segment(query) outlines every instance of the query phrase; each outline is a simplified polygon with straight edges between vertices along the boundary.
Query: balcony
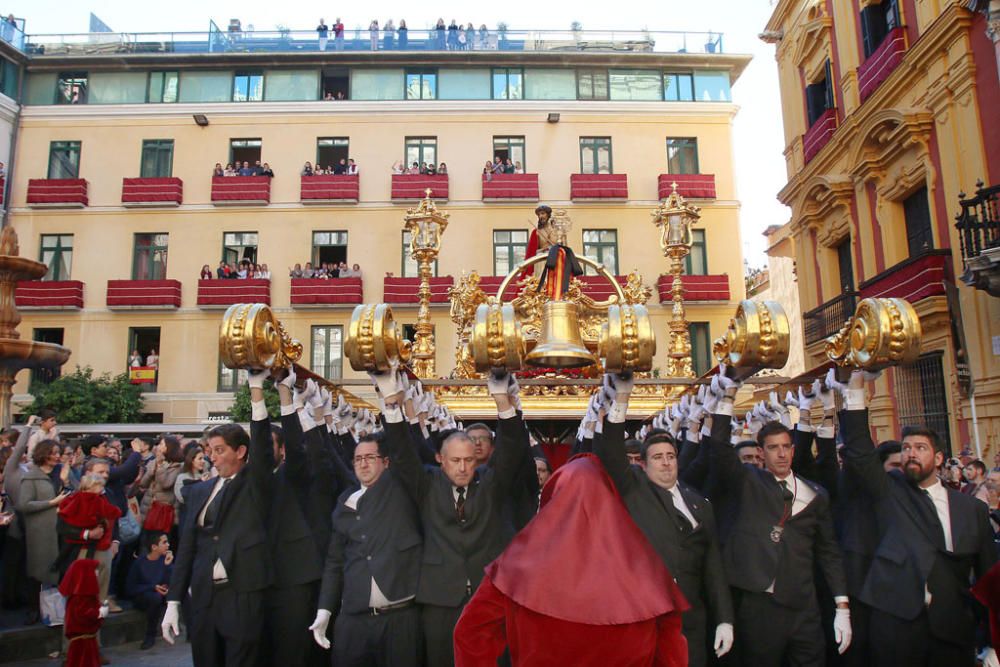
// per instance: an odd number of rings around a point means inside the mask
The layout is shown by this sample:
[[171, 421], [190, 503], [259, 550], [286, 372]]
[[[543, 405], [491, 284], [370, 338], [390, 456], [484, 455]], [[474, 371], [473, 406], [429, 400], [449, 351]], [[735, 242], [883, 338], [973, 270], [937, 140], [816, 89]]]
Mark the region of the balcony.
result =
[[197, 306], [203, 309], [213, 309], [224, 308], [237, 303], [264, 303], [270, 305], [270, 279], [199, 279], [198, 284]]
[[929, 297], [946, 295], [945, 283], [947, 274], [947, 265], [952, 254], [949, 249], [925, 250], [919, 255], [906, 259], [859, 285], [861, 298], [878, 297], [905, 299], [912, 304]]
[[321, 175], [301, 176], [300, 197], [303, 204], [357, 203], [359, 199], [359, 175]]
[[828, 109], [818, 118], [802, 137], [804, 163], [808, 164], [831, 139], [837, 128], [837, 117], [835, 109]]
[[270, 200], [270, 186], [271, 178], [266, 176], [212, 176], [211, 202], [216, 206], [235, 205], [267, 205]]
[[658, 191], [660, 200], [665, 200], [671, 195], [673, 182], [677, 184], [677, 192], [686, 199], [716, 199], [716, 186], [714, 174], [659, 174], [658, 179]]
[[183, 184], [181, 178], [166, 177], [162, 178], [123, 178], [121, 205], [127, 207], [171, 207], [181, 205], [183, 197]]
[[[488, 296], [495, 296], [505, 276], [481, 276], [479, 285], [481, 290]], [[517, 280], [512, 280], [504, 294], [505, 300], [509, 301], [516, 297], [519, 290], [517, 286]]]
[[83, 299], [84, 283], [80, 281], [20, 281], [17, 286], [15, 295], [16, 305], [20, 310], [78, 310], [83, 308]]
[[905, 27], [898, 27], [888, 33], [881, 44], [857, 69], [858, 84], [861, 102], [865, 101], [891, 74], [897, 66], [901, 63], [906, 51]]
[[[386, 303], [403, 304], [418, 304], [420, 279], [416, 278], [387, 277], [384, 280], [384, 292], [383, 299]], [[454, 282], [453, 277], [449, 276], [431, 278], [431, 304], [449, 303], [448, 291]]]
[[850, 318], [854, 314], [859, 293], [853, 291], [842, 294], [810, 311], [803, 314], [804, 334], [805, 344], [810, 345], [818, 342], [838, 332]]
[[484, 174], [482, 181], [482, 201], [539, 201], [539, 187], [538, 174], [493, 174], [489, 180]]
[[312, 279], [295, 278], [291, 279], [291, 306], [298, 308], [313, 308], [342, 305], [353, 306], [363, 302], [363, 283], [361, 278]]
[[28, 179], [27, 206], [34, 208], [81, 208], [88, 205], [88, 182], [83, 179]]
[[181, 281], [164, 279], [165, 280], [109, 280], [107, 286], [107, 308], [112, 309], [140, 309], [159, 310], [180, 308], [181, 302]]
[[1000, 205], [997, 200], [1000, 196], [1000, 184], [985, 188], [980, 181], [975, 197], [967, 199], [960, 195], [961, 212], [957, 217], [956, 227], [959, 231], [964, 270], [961, 279], [965, 284], [984, 291], [993, 296], [1000, 296]]
[[391, 184], [391, 200], [398, 201], [420, 200], [426, 196], [429, 188], [431, 198], [438, 200], [447, 200], [449, 195], [449, 186], [448, 175], [393, 174]]
[[571, 174], [570, 181], [570, 196], [573, 201], [627, 200], [628, 196], [627, 174]]
[[[717, 275], [691, 275], [683, 274], [681, 278], [684, 289], [684, 301], [730, 301], [730, 289], [729, 276], [725, 274]], [[668, 274], [662, 274], [657, 281], [657, 290], [661, 304], [672, 302], [672, 289], [673, 277]]]

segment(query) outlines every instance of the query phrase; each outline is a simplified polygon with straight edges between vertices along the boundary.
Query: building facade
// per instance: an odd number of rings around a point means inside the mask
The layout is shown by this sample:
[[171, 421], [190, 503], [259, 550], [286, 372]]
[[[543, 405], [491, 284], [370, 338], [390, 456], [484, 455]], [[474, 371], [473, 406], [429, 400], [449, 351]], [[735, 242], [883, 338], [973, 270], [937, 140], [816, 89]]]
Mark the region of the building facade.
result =
[[[431, 43], [371, 51], [367, 34], [338, 51], [318, 52], [312, 36], [213, 35], [208, 48], [122, 39], [122, 44], [37, 44], [26, 37], [25, 80], [12, 178], [9, 221], [19, 234], [22, 254], [50, 265], [46, 280], [19, 289], [23, 333], [71, 347], [71, 363], [114, 374], [125, 372], [135, 351], [143, 368], [155, 354], [157, 369], [135, 374], [147, 382], [146, 407], [150, 420], [187, 424], [223, 415], [230, 407], [237, 375], [219, 365], [218, 332], [224, 307], [233, 302], [266, 301], [306, 350], [302, 363], [330, 379], [359, 377], [343, 359], [342, 344], [353, 306], [365, 302], [389, 302], [405, 326], [416, 322], [417, 267], [407, 254], [402, 218], [429, 187], [437, 206], [450, 214], [433, 284], [437, 374], [446, 377], [453, 366], [456, 335], [446, 300], [447, 287], [471, 269], [483, 276], [504, 276], [523, 256], [538, 203], [565, 209], [573, 222], [570, 244], [622, 276], [637, 269], [654, 293], [649, 305], [660, 342], [655, 367], [665, 369], [670, 304], [668, 270], [650, 214], [675, 181], [682, 193], [703, 207], [688, 265], [688, 312], [697, 370], [708, 368], [711, 339], [721, 335], [744, 292], [737, 195], [733, 184], [731, 88], [750, 58], [721, 53], [721, 39], [703, 53], [660, 51], [667, 37], [617, 38], [577, 49], [585, 34], [543, 39], [506, 33], [507, 48], [485, 39], [480, 50], [442, 50]], [[307, 262], [359, 264], [362, 277], [312, 281], [290, 278], [290, 269]], [[270, 280], [222, 280], [213, 277], [220, 263], [245, 260], [269, 266]], [[267, 163], [275, 176], [213, 177], [213, 166], [245, 161]], [[302, 176], [304, 164], [336, 166], [342, 158], [356, 161], [358, 175]], [[394, 162], [446, 164], [447, 174], [433, 177], [392, 173]], [[520, 163], [523, 173], [486, 180], [483, 165], [497, 156]], [[26, 373], [17, 386], [15, 400], [27, 398], [31, 382]], [[199, 279], [206, 264], [213, 279]]]
[[1000, 131], [995, 120], [1000, 96], [996, 61], [984, 14], [970, 11], [965, 2], [902, 0], [815, 0], [780, 0], [761, 38], [776, 45], [785, 133], [788, 181], [778, 198], [793, 209], [788, 234], [794, 242], [808, 369], [824, 363], [823, 340], [841, 327], [861, 297], [904, 297], [914, 305], [923, 326], [922, 356], [916, 365], [888, 370], [878, 382], [871, 420], [879, 439], [898, 437], [901, 425], [925, 422], [945, 434], [954, 453], [966, 445], [989, 456], [1000, 440], [1000, 318], [997, 299], [958, 280], [964, 270], [960, 236], [954, 221], [965, 193], [977, 190], [977, 181], [996, 184], [1000, 178]]

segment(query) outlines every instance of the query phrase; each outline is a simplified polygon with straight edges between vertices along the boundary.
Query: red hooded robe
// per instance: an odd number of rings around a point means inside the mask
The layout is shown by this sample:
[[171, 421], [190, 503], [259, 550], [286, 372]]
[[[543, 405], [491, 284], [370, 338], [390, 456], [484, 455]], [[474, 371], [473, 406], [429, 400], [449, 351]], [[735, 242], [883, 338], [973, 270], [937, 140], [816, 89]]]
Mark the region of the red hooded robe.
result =
[[[58, 515], [66, 524], [81, 529], [91, 529], [99, 525], [104, 527], [104, 534], [96, 543], [96, 550], [106, 550], [110, 548], [112, 541], [114, 524], [121, 515], [121, 511], [107, 500], [104, 494], [78, 491], [67, 497], [59, 506]], [[88, 544], [83, 540], [66, 539], [68, 543], [82, 545]]]
[[90, 559], [80, 559], [72, 563], [59, 585], [59, 592], [67, 598], [64, 625], [64, 632], [69, 642], [65, 667], [100, 667], [100, 658], [96, 634], [102, 626], [102, 620], [99, 615], [100, 606], [98, 582], [96, 572], [98, 561]]
[[690, 607], [674, 580], [627, 511], [612, 482], [595, 456], [587, 454], [575, 457], [553, 475], [543, 489], [539, 513], [486, 570], [487, 575], [464, 610], [454, 630], [456, 667], [493, 667], [507, 645], [514, 667], [548, 667], [562, 665], [605, 667], [686, 667], [688, 646], [681, 632], [681, 613]]
[[997, 562], [987, 573], [978, 580], [971, 590], [974, 597], [988, 609], [992, 644], [994, 648], [1000, 651], [1000, 562]]

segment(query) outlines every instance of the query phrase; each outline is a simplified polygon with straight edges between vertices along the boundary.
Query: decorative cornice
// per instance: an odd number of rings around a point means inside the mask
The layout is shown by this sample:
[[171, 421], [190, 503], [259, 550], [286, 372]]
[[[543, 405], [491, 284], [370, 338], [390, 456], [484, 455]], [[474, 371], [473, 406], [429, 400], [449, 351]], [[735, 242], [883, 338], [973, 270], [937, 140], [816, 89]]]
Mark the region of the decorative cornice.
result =
[[928, 111], [920, 109], [901, 109], [892, 108], [881, 110], [868, 118], [858, 129], [853, 142], [854, 148], [849, 157], [850, 173], [862, 183], [878, 177], [897, 157], [915, 145], [922, 154], [929, 154], [928, 144], [933, 127], [933, 115]]

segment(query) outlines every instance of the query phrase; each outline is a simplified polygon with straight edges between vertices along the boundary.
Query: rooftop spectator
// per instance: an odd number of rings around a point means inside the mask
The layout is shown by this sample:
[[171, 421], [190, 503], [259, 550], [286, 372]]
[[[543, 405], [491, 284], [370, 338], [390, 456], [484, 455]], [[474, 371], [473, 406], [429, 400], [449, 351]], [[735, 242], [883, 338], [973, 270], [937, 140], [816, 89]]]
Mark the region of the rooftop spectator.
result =
[[339, 17], [337, 17], [332, 27], [334, 32], [335, 50], [339, 51], [343, 50], [344, 41], [343, 37], [344, 33], [344, 26]]
[[318, 47], [321, 52], [326, 50], [328, 39], [328, 33], [329, 29], [323, 18], [320, 18], [319, 24], [316, 28], [318, 39]]
[[398, 48], [405, 51], [408, 47], [408, 30], [405, 19], [401, 19], [397, 31], [397, 36]]
[[370, 46], [372, 51], [378, 51], [379, 29], [379, 25], [377, 20], [373, 20], [369, 26], [370, 40]]
[[383, 48], [386, 50], [393, 50], [395, 47], [395, 26], [393, 21], [391, 18], [384, 24], [383, 33]]
[[447, 46], [448, 50], [456, 50], [459, 48], [458, 33], [458, 26], [454, 18], [452, 20], [448, 27]]
[[443, 18], [439, 18], [436, 24], [435, 29], [436, 34], [435, 39], [435, 48], [438, 50], [445, 50], [446, 46], [446, 27]]

